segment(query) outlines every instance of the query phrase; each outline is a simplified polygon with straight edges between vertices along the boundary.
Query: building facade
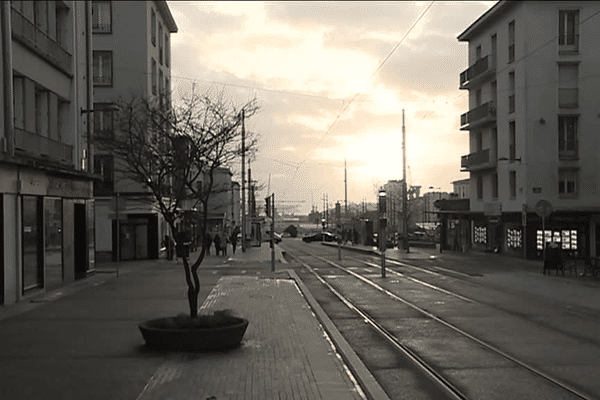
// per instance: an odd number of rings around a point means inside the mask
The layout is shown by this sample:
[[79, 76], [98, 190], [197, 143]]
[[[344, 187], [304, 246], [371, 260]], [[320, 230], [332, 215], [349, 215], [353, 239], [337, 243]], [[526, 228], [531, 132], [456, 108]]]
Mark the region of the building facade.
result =
[[596, 132], [600, 121], [596, 103], [600, 80], [596, 73], [600, 59], [594, 43], [600, 31], [600, 19], [594, 17], [600, 10], [600, 2], [567, 2], [499, 1], [458, 36], [458, 40], [468, 42], [469, 67], [460, 76], [460, 88], [469, 91], [469, 111], [461, 116], [461, 129], [469, 132], [470, 153], [461, 158], [461, 167], [470, 173], [470, 217], [473, 248], [485, 249], [527, 258], [540, 258], [544, 242], [557, 241], [567, 257], [600, 256], [600, 157], [597, 152]]
[[0, 94], [2, 98], [0, 148], [0, 217], [2, 223], [0, 241], [0, 304], [10, 304], [67, 284], [95, 272], [93, 177], [90, 164], [91, 149], [89, 139], [91, 132], [91, 121], [89, 112], [93, 105], [91, 73], [92, 44], [91, 40], [92, 8], [90, 1], [6, 1], [0, 3], [0, 24], [2, 43], [0, 50], [2, 54]]
[[[166, 1], [92, 1], [93, 19], [92, 23], [93, 43], [94, 130], [114, 130], [114, 103], [120, 99], [126, 101], [136, 98], [170, 102], [171, 75], [170, 34], [177, 32], [177, 27]], [[96, 202], [96, 249], [99, 259], [114, 260], [125, 260], [157, 258], [165, 246], [164, 237], [169, 234], [167, 225], [151, 203], [144, 199], [148, 191], [138, 184], [122, 178], [115, 169], [115, 160], [111, 154], [98, 152], [94, 157], [94, 171], [102, 176], [102, 181], [95, 184], [94, 195]]]

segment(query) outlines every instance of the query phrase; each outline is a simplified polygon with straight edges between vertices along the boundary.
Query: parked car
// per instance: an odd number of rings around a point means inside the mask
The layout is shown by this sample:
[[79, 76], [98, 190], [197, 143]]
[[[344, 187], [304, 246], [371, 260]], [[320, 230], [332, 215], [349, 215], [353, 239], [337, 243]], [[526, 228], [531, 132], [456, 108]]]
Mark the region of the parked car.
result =
[[337, 236], [331, 233], [327, 232], [319, 232], [311, 235], [305, 236], [301, 239], [305, 242], [308, 243], [315, 241], [321, 241], [332, 242], [337, 241]]

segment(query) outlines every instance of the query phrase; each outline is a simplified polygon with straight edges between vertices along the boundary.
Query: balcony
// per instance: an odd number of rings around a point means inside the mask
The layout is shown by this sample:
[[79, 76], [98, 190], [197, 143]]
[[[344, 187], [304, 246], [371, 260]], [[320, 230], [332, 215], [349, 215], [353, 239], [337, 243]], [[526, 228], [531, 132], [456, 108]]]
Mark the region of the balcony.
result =
[[496, 109], [492, 100], [479, 106], [468, 112], [461, 115], [460, 130], [469, 130], [484, 126], [488, 124], [492, 123], [496, 121]]
[[100, 76], [94, 75], [93, 78], [93, 84], [97, 86], [111, 86], [112, 84], [112, 76]]
[[467, 89], [473, 84], [484, 80], [494, 75], [496, 68], [496, 61], [495, 54], [491, 54], [478, 60], [470, 67], [464, 71], [460, 75], [460, 89]]
[[490, 168], [494, 168], [496, 165], [496, 160], [490, 157], [490, 149], [485, 149], [461, 157], [461, 167], [462, 171], [472, 171], [485, 169]]
[[559, 36], [558, 50], [559, 54], [578, 54], [579, 50], [579, 34], [567, 34], [565, 35]]
[[573, 139], [569, 140], [563, 142], [563, 141], [559, 139], [559, 160], [564, 161], [574, 160], [578, 160], [578, 152], [579, 144], [577, 139]]
[[11, 14], [12, 34], [13, 38], [21, 43], [25, 46], [33, 51], [64, 72], [71, 76], [73, 75], [72, 64], [72, 55], [65, 49], [58, 42], [51, 38], [38, 28], [16, 9], [11, 8]]
[[73, 165], [73, 146], [59, 142], [55, 140], [21, 129], [15, 127], [15, 149], [19, 152], [39, 159], [52, 161], [64, 164]]
[[112, 32], [112, 28], [111, 23], [105, 23], [93, 22], [92, 25], [92, 32], [95, 33], [110, 33]]
[[571, 109], [578, 108], [578, 88], [558, 88], [558, 98], [559, 108]]

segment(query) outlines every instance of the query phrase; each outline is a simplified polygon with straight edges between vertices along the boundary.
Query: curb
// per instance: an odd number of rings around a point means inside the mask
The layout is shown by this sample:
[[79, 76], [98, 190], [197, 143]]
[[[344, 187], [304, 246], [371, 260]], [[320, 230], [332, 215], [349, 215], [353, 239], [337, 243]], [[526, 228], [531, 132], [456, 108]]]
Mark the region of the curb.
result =
[[388, 396], [359, 357], [337, 329], [331, 320], [312, 295], [308, 289], [298, 276], [293, 270], [288, 270], [289, 275], [293, 278], [319, 321], [326, 331], [335, 345], [336, 348], [358, 382], [361, 388], [369, 400], [390, 400]]

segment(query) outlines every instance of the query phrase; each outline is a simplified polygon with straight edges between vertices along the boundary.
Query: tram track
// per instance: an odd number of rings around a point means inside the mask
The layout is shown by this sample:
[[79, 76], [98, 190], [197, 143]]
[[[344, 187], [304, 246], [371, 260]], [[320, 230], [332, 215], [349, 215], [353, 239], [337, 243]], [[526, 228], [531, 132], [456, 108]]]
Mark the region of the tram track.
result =
[[[600, 315], [596, 312], [592, 312], [571, 307], [558, 302], [552, 301], [545, 298], [543, 300], [533, 295], [525, 295], [521, 292], [508, 290], [508, 289], [486, 284], [481, 282], [477, 282], [477, 286], [482, 287], [486, 287], [492, 290], [499, 291], [509, 296], [527, 296], [528, 301], [535, 301], [549, 305], [555, 310], [559, 310], [563, 313], [578, 318], [595, 319], [600, 325]], [[492, 302], [464, 296], [458, 293], [450, 291], [420, 279], [415, 278], [407, 274], [387, 266], [386, 271], [397, 276], [404, 278], [464, 300], [469, 302], [482, 304], [512, 315], [526, 319], [530, 316], [526, 313], [518, 312], [509, 307], [504, 307]], [[455, 280], [459, 280], [465, 283], [472, 284], [472, 276], [455, 271], [450, 271], [452, 275], [447, 275], [405, 262], [401, 262], [394, 260], [386, 260], [386, 264], [393, 264], [402, 267], [414, 269], [432, 275], [449, 276]], [[565, 329], [540, 321], [535, 321], [535, 323], [545, 328], [551, 329], [581, 341], [585, 341], [595, 345], [600, 346], [600, 338], [594, 338]], [[365, 261], [358, 258], [348, 257], [348, 259], [356, 261], [368, 266], [376, 270], [380, 270], [381, 266], [373, 262]], [[437, 266], [436, 269], [446, 270]], [[528, 321], [533, 322], [529, 318]]]
[[[424, 317], [467, 339], [475, 345], [503, 359], [552, 386], [560, 392], [566, 398], [591, 399], [591, 395], [569, 383], [509, 354], [493, 344], [481, 339], [425, 309], [387, 289], [370, 278], [338, 263], [306, 251], [302, 258], [311, 258], [309, 262], [303, 261], [300, 257], [290, 254], [324, 286], [344, 304], [358, 315], [374, 329], [396, 351], [400, 352], [412, 361], [416, 367], [441, 389], [451, 399], [463, 399], [478, 398], [469, 394], [469, 390], [460, 381], [456, 383], [451, 373], [449, 377], [443, 370], [406, 345], [375, 316], [354, 300], [341, 288], [334, 275], [320, 273], [318, 268], [313, 266], [318, 261], [343, 272], [347, 276], [351, 276], [369, 287], [378, 291], [394, 301], [412, 309]], [[450, 296], [459, 301], [482, 304], [480, 302], [423, 281], [405, 275], [393, 270], [388, 270], [402, 278], [423, 286], [444, 296]], [[371, 268], [377, 268], [377, 265], [361, 260], [356, 259], [352, 261], [361, 263]]]

